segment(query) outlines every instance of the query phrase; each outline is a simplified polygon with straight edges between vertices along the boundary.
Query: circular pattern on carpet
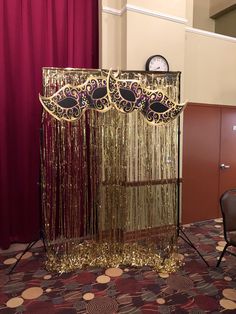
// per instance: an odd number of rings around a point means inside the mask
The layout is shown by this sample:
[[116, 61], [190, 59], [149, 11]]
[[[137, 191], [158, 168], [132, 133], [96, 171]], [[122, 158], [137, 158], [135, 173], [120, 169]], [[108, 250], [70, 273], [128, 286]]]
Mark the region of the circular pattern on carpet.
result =
[[220, 301], [220, 305], [225, 309], [232, 310], [236, 309], [236, 303], [230, 300], [225, 299], [221, 299]]
[[83, 299], [87, 301], [94, 299], [94, 293], [86, 293], [83, 295]]
[[159, 273], [159, 276], [162, 278], [168, 278], [169, 276], [169, 274], [167, 273]]
[[15, 263], [17, 260], [16, 258], [9, 258], [5, 260], [4, 259], [3, 264], [7, 265], [11, 265]]
[[20, 297], [15, 297], [10, 299], [6, 302], [6, 306], [9, 308], [15, 308], [23, 304], [24, 300]]
[[167, 277], [167, 282], [166, 282], [169, 287], [175, 290], [188, 290], [194, 287], [193, 282], [193, 281], [187, 277], [185, 277], [181, 275], [171, 275], [168, 279]]
[[[221, 260], [222, 262], [227, 260], [225, 258], [224, 256]], [[217, 259], [218, 261], [220, 257], [217, 257]]]
[[106, 270], [105, 273], [107, 276], [112, 277], [118, 277], [122, 275], [123, 274], [123, 270], [119, 268], [110, 268]]
[[127, 304], [132, 303], [132, 297], [130, 295], [124, 294], [119, 296], [116, 298], [116, 299], [119, 304]]
[[224, 297], [231, 300], [236, 301], [236, 290], [234, 289], [227, 288], [229, 289], [224, 289], [222, 293]]
[[226, 241], [218, 241], [218, 246], [220, 246], [224, 247], [226, 245]]
[[226, 281], [232, 281], [232, 278], [228, 276], [225, 276], [224, 279]]
[[223, 219], [221, 218], [217, 218], [213, 220], [218, 223], [224, 222], [223, 221]]
[[26, 252], [23, 256], [22, 254], [22, 258], [21, 256], [22, 252], [21, 252], [16, 255], [16, 259], [17, 259], [21, 258], [22, 260], [27, 259], [31, 257], [32, 257], [32, 252]]
[[179, 261], [183, 261], [184, 259], [184, 255], [179, 253], [173, 253], [172, 256], [175, 260]]
[[32, 287], [27, 289], [22, 292], [22, 297], [27, 300], [37, 299], [39, 297], [43, 294], [43, 289], [40, 287]]
[[98, 297], [89, 302], [87, 306], [87, 313], [90, 314], [109, 314], [114, 313], [118, 310], [118, 306], [117, 302], [113, 299], [109, 297]]
[[106, 283], [110, 282], [111, 279], [109, 279], [111, 278], [105, 275], [101, 275], [97, 277], [96, 280], [98, 283]]
[[165, 302], [165, 299], [161, 298], [157, 298], [156, 302], [161, 305], [165, 304], [166, 300]]
[[43, 277], [43, 279], [48, 280], [52, 278], [52, 275], [48, 275], [50, 274], [46, 275]]

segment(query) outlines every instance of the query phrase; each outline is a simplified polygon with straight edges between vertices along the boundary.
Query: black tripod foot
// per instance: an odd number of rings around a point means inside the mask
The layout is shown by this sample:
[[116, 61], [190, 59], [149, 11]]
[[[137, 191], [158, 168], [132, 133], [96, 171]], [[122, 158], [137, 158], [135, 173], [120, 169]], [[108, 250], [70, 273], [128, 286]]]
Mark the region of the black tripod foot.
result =
[[203, 256], [199, 251], [197, 248], [192, 242], [187, 235], [179, 225], [178, 228], [178, 236], [182, 239], [191, 247], [195, 250], [203, 261], [207, 266], [208, 268], [209, 266], [209, 264], [208, 263]]
[[[13, 265], [8, 272], [8, 275], [12, 274], [14, 270], [22, 258], [24, 254], [30, 250], [37, 242], [41, 240], [42, 239], [39, 239], [34, 241], [33, 241], [27, 245], [27, 246]], [[46, 248], [44, 238], [42, 240], [43, 242], [44, 249], [46, 252]]]

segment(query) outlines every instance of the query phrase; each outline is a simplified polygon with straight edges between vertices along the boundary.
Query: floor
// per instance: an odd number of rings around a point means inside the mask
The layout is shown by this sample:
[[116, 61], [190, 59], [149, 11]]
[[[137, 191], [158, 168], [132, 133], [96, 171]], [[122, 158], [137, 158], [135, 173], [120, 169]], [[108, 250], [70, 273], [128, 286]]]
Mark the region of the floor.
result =
[[48, 273], [44, 268], [45, 255], [42, 247], [34, 248], [31, 252], [27, 252], [11, 276], [7, 275], [9, 268], [15, 260], [16, 252], [0, 252], [0, 314], [11, 314], [15, 313], [36, 314], [41, 313], [52, 314], [110, 314], [121, 313], [125, 314], [182, 313], [200, 314], [205, 313], [236, 313], [236, 257], [227, 253], [219, 268], [214, 267], [223, 248], [224, 244], [221, 219], [217, 219], [184, 226], [184, 230], [203, 255], [211, 267], [207, 267], [195, 250], [179, 238], [179, 257], [183, 259], [184, 265], [175, 273], [157, 273], [149, 267], [136, 268], [127, 266], [114, 269], [106, 269], [96, 268], [76, 271], [68, 274], [61, 275]]

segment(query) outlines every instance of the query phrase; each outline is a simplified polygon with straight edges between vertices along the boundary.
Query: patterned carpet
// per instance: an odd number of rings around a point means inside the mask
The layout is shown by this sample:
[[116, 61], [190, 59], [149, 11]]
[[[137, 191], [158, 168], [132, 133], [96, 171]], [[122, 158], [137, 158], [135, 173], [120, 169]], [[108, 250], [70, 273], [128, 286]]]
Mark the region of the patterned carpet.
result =
[[42, 249], [35, 249], [25, 255], [11, 276], [6, 275], [7, 271], [15, 259], [16, 254], [0, 254], [0, 314], [23, 313], [27, 314], [50, 313], [61, 314], [110, 314], [121, 313], [125, 314], [182, 313], [200, 314], [205, 313], [236, 313], [236, 257], [226, 254], [219, 268], [215, 267], [219, 255], [224, 245], [221, 220], [217, 219], [186, 226], [185, 231], [204, 256], [210, 265], [208, 269], [194, 249], [183, 241], [179, 239], [179, 249], [180, 257], [184, 258], [184, 266], [177, 272], [173, 274], [158, 274], [149, 267], [136, 268], [96, 269], [91, 269], [60, 275], [48, 273], [43, 267], [44, 253]]

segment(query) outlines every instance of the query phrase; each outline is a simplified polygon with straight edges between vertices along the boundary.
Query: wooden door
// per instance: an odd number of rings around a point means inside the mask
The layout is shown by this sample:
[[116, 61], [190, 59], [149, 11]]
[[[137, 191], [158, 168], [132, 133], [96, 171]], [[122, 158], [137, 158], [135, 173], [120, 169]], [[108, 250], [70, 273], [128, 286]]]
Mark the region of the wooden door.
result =
[[218, 204], [219, 167], [220, 141], [220, 129], [221, 111], [220, 107], [216, 107], [196, 105], [187, 105], [184, 114], [183, 143], [183, 174], [182, 197], [182, 222], [186, 223], [204, 220], [219, 217], [220, 214]]
[[219, 165], [220, 177], [219, 192], [220, 196], [225, 190], [233, 188], [236, 188], [236, 108], [222, 108], [221, 127], [221, 133], [220, 156], [220, 161]]

